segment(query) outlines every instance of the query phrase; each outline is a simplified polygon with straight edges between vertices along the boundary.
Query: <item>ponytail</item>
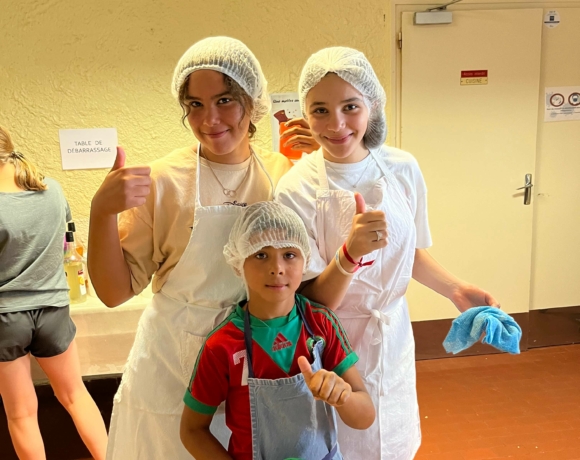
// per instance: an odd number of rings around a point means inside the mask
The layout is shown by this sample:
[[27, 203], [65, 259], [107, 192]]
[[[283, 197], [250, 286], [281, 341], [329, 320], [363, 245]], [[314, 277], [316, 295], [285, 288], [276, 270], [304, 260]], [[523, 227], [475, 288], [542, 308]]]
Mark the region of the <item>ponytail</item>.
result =
[[15, 183], [20, 188], [29, 191], [45, 191], [47, 188], [43, 181], [44, 177], [37, 169], [35, 165], [25, 158], [23, 154], [15, 150], [14, 144], [8, 131], [0, 126], [0, 163], [12, 163], [15, 167]]

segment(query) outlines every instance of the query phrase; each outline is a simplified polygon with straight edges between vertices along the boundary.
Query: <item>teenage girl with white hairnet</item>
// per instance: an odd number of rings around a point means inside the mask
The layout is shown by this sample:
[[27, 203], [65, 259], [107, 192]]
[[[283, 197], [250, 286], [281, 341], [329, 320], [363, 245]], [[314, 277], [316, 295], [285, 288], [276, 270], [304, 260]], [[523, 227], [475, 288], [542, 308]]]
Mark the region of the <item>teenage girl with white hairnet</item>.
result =
[[[290, 169], [291, 163], [282, 155], [260, 149], [250, 142], [256, 124], [269, 110], [267, 84], [258, 61], [242, 42], [228, 37], [211, 37], [194, 44], [180, 59], [173, 75], [172, 91], [184, 111], [184, 117], [199, 142], [189, 147], [179, 149], [149, 166], [125, 166], [125, 152], [119, 147], [114, 166], [93, 198], [91, 211], [88, 264], [95, 290], [105, 305], [115, 307], [141, 292], [153, 278], [153, 299], [142, 315], [120, 387], [115, 398], [107, 459], [132, 460], [191, 459], [179, 440], [179, 421], [183, 406], [182, 397], [204, 337], [228, 314], [229, 308], [244, 296], [243, 284], [229, 269], [221, 255], [233, 222], [247, 204], [272, 199], [275, 186], [282, 175]], [[213, 429], [218, 438], [225, 444], [229, 435], [222, 410], [214, 418]], [[308, 138], [301, 141], [300, 150], [308, 150]]]
[[[451, 300], [461, 312], [473, 306], [498, 304], [490, 294], [455, 277], [436, 262], [426, 250], [431, 244], [427, 213], [427, 189], [417, 161], [409, 153], [383, 145], [386, 138], [385, 93], [369, 62], [363, 54], [350, 48], [336, 47], [321, 50], [310, 57], [302, 70], [299, 86], [301, 106], [314, 138], [322, 147], [319, 151], [303, 159], [279, 182], [276, 199], [294, 209], [307, 225], [312, 251], [312, 262], [305, 278], [318, 280], [304, 287], [302, 294], [328, 306], [336, 306], [331, 292], [325, 292], [326, 299], [312, 291], [312, 287], [337, 265], [344, 276], [335, 289], [351, 284], [344, 298], [335, 309], [360, 360], [357, 364], [377, 410], [377, 417], [371, 428], [363, 432], [355, 431], [339, 422], [339, 441], [344, 457], [369, 460], [409, 460], [415, 456], [421, 439], [415, 380], [414, 342], [405, 293], [411, 277]], [[368, 209], [386, 214], [387, 229], [367, 232], [367, 243], [377, 250], [366, 256], [347, 239], [353, 228], [351, 222], [365, 207], [361, 204], [353, 206], [353, 192], [361, 193]]]

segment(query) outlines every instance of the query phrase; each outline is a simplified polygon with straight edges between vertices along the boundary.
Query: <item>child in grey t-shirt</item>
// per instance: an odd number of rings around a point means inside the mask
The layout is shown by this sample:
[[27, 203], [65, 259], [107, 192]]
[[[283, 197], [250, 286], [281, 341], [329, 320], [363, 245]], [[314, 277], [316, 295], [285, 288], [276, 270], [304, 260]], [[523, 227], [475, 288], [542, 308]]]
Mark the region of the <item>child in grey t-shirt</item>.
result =
[[81, 376], [75, 337], [76, 328], [69, 315], [68, 289], [63, 266], [63, 244], [66, 221], [71, 219], [69, 208], [60, 185], [56, 181], [43, 177], [29, 160], [15, 150], [8, 131], [0, 127], [0, 393], [6, 413], [14, 447], [19, 458], [44, 457], [44, 449], [37, 421], [37, 399], [30, 373], [30, 355], [34, 356], [48, 377], [57, 397], [72, 416], [76, 427], [94, 459], [105, 460], [107, 435], [101, 414], [85, 387]]

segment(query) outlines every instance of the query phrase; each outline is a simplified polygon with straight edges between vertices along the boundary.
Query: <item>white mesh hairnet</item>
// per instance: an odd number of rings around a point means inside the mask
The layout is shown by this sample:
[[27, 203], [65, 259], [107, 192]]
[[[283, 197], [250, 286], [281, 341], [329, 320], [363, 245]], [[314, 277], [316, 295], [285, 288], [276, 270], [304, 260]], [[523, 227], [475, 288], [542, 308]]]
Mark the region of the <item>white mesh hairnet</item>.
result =
[[321, 50], [310, 56], [302, 70], [299, 83], [299, 93], [302, 112], [306, 117], [305, 103], [308, 92], [328, 73], [334, 73], [351, 85], [362, 94], [365, 103], [369, 111], [369, 123], [364, 138], [365, 145], [369, 148], [380, 147], [386, 140], [387, 130], [385, 110], [386, 94], [375, 73], [370, 63], [362, 52], [346, 47], [329, 47]]
[[228, 264], [235, 268], [236, 274], [243, 276], [243, 266], [246, 258], [265, 247], [284, 248], [290, 247], [298, 249], [302, 253], [304, 260], [304, 273], [308, 267], [310, 259], [310, 248], [306, 229], [304, 223], [293, 210], [280, 203], [268, 201], [255, 203], [247, 207], [235, 222], [230, 233], [229, 241], [224, 248], [224, 255]]
[[189, 75], [197, 70], [212, 70], [220, 72], [228, 76], [238, 83], [249, 96], [253, 99], [254, 105], [251, 117], [252, 123], [256, 123], [269, 112], [270, 102], [267, 90], [267, 83], [258, 60], [245, 44], [238, 40], [228, 37], [210, 37], [197, 42], [188, 49], [180, 59], [175, 69], [172, 84], [172, 95], [178, 99], [180, 89]]

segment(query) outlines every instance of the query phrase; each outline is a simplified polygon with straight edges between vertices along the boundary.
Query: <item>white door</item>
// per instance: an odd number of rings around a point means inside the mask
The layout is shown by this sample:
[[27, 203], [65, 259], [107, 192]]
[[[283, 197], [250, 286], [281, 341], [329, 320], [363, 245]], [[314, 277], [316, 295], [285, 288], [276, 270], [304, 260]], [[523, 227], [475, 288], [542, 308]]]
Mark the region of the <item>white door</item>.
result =
[[539, 108], [537, 174], [535, 179], [534, 196], [535, 200], [532, 290], [531, 309], [576, 306], [580, 304], [580, 121], [544, 122], [545, 88], [575, 86], [580, 87], [580, 57], [578, 53], [580, 46], [580, 8], [555, 8], [560, 21], [556, 27], [544, 27], [542, 41], [542, 57], [541, 84]]
[[[453, 273], [490, 291], [500, 300], [505, 311], [511, 313], [528, 311], [531, 273], [533, 205], [524, 205], [523, 193], [515, 190], [524, 185], [525, 174], [535, 174], [542, 24], [543, 9], [454, 11], [452, 25], [414, 26], [412, 13], [403, 13], [402, 48], [401, 147], [415, 155], [423, 171], [429, 191], [430, 221], [434, 242], [431, 254]], [[410, 286], [409, 299], [412, 321], [455, 317], [457, 312], [451, 303], [416, 283]], [[487, 70], [487, 84], [461, 85], [462, 72]]]

